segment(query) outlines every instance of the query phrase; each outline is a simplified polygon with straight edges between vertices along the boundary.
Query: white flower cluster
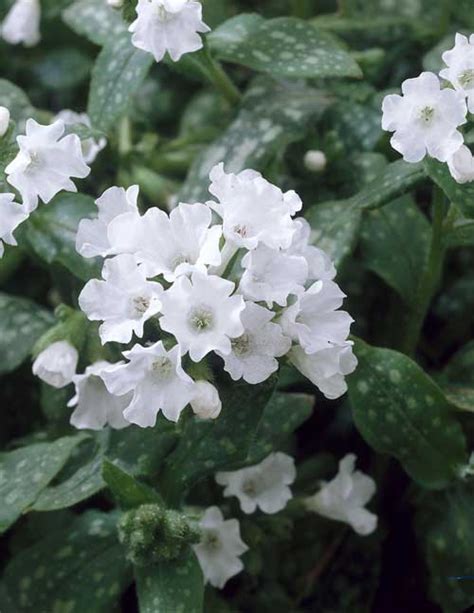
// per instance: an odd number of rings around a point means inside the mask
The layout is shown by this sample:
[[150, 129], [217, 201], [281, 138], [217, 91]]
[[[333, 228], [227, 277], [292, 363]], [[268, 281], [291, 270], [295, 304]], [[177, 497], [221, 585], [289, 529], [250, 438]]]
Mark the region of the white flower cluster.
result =
[[300, 198], [292, 191], [284, 193], [251, 169], [237, 174], [226, 174], [221, 163], [211, 171], [210, 192], [216, 199], [206, 203], [180, 204], [168, 214], [157, 208], [151, 208], [141, 215], [137, 204], [138, 186], [109, 188], [97, 201], [98, 217], [80, 222], [76, 243], [78, 252], [86, 258], [100, 256], [105, 258], [101, 278], [89, 281], [79, 296], [79, 305], [90, 320], [100, 322], [99, 333], [103, 344], [110, 342], [125, 344], [144, 337], [146, 321], [152, 320], [160, 340], [151, 345], [138, 343], [122, 353], [126, 361], [102, 370], [100, 375], [111, 395], [129, 398], [124, 411], [125, 420], [143, 427], [153, 426], [160, 409], [168, 420], [177, 421], [188, 402], [201, 417], [216, 417], [221, 409], [217, 391], [208, 383], [193, 380], [185, 371], [184, 357], [197, 364], [213, 352], [222, 359], [224, 368], [233, 379], [255, 384], [265, 381], [279, 368], [278, 358], [286, 355], [328, 398], [336, 398], [346, 391], [344, 376], [355, 370], [356, 362], [348, 336], [352, 318], [340, 309], [344, 296], [334, 281], [335, 269], [325, 253], [309, 244], [310, 228], [305, 219], [292, 217], [303, 207]]
[[458, 128], [467, 122], [467, 112], [474, 112], [474, 34], [468, 38], [461, 34], [456, 34], [454, 47], [441, 56], [447, 67], [440, 71], [440, 77], [446, 82], [444, 86], [436, 74], [424, 71], [419, 77], [406, 80], [402, 85], [402, 95], [389, 95], [384, 98], [382, 109], [383, 113], [382, 124], [383, 129], [394, 133], [391, 139], [392, 147], [400, 153], [407, 162], [415, 163], [420, 161], [427, 155], [447, 164], [453, 178], [459, 183], [474, 181], [474, 158], [470, 150], [464, 143], [464, 138]]

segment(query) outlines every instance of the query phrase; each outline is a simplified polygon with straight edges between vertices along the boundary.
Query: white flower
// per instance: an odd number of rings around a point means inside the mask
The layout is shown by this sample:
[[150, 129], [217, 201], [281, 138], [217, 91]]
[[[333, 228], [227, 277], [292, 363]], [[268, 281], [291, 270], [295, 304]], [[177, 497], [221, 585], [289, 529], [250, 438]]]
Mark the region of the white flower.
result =
[[279, 250], [270, 249], [265, 245], [261, 245], [254, 250], [247, 253], [242, 260], [242, 265], [245, 271], [241, 279], [239, 289], [246, 298], [256, 301], [265, 301], [270, 309], [275, 301], [279, 306], [286, 306], [288, 297], [291, 293], [297, 295], [304, 292], [304, 285], [308, 276], [308, 265], [304, 257], [291, 255]]
[[226, 355], [231, 352], [231, 339], [239, 337], [244, 331], [240, 316], [245, 306], [242, 296], [231, 295], [235, 288], [234, 283], [216, 276], [209, 276], [197, 271], [192, 274], [191, 279], [184, 276], [179, 277], [170, 289], [162, 294], [162, 311], [163, 315], [160, 320], [161, 328], [175, 336], [180, 346], [182, 355], [188, 352], [193, 361], [198, 362], [204, 358], [209, 352], [214, 350]]
[[65, 129], [63, 121], [59, 120], [48, 126], [44, 126], [29, 118], [26, 124], [26, 135], [18, 136], [17, 140], [20, 150], [12, 162], [6, 167], [7, 181], [20, 192], [25, 206], [31, 211], [38, 206], [38, 197], [47, 204], [59, 191], [64, 190], [73, 192], [78, 191], [70, 177], [84, 178], [89, 174], [90, 168], [84, 163], [79, 136], [72, 134], [62, 137]]
[[180, 203], [169, 215], [157, 208], [150, 208], [142, 218], [132, 213], [118, 217], [111, 222], [109, 228], [109, 236], [112, 244], [117, 251], [120, 245], [126, 246], [126, 237], [129, 236], [128, 249], [133, 252], [138, 262], [143, 263], [146, 268], [148, 278], [163, 274], [166, 280], [172, 282], [180, 275], [188, 274], [197, 269], [204, 272], [207, 265], [218, 266], [221, 262], [219, 243], [223, 229], [218, 225], [211, 227], [212, 219], [211, 209], [202, 203], [190, 204]]
[[457, 182], [461, 184], [473, 181], [474, 179], [474, 158], [468, 146], [462, 145], [447, 161], [451, 175]]
[[339, 463], [339, 471], [335, 478], [329, 483], [324, 483], [320, 491], [305, 500], [305, 505], [308, 509], [328, 518], [347, 523], [360, 535], [368, 535], [376, 529], [378, 517], [364, 508], [375, 492], [376, 487], [374, 480], [361, 472], [354, 469], [356, 456], [348, 453]]
[[202, 20], [202, 7], [199, 1], [188, 0], [139, 0], [136, 10], [138, 18], [130, 25], [129, 30], [132, 34], [132, 42], [135, 47], [153, 54], [156, 61], [160, 62], [167, 51], [174, 62], [178, 61], [183, 54], [196, 51], [202, 48], [203, 44], [199, 33], [209, 33], [210, 29]]
[[9, 109], [3, 106], [0, 106], [0, 138], [2, 138], [6, 133], [8, 131], [10, 119], [10, 113]]
[[440, 76], [450, 82], [453, 87], [467, 97], [467, 101], [469, 112], [474, 113], [474, 34], [471, 34], [469, 39], [464, 35], [457, 33], [455, 39], [455, 44], [453, 48], [443, 53], [442, 58], [447, 67], [440, 71]]
[[123, 352], [124, 357], [130, 361], [126, 364], [118, 364], [113, 368], [103, 371], [102, 377], [108, 390], [113, 394], [120, 396], [133, 392], [132, 399], [124, 411], [125, 420], [143, 427], [151, 427], [155, 425], [158, 412], [161, 410], [166, 418], [171, 421], [177, 422], [182, 411], [194, 396], [194, 381], [182, 370], [179, 346], [174, 346], [169, 352], [165, 349], [163, 343], [160, 341], [153, 345], [146, 348], [136, 344], [130, 351]]
[[311, 234], [311, 225], [303, 218], [299, 217], [294, 220], [294, 225], [296, 229], [291, 245], [285, 252], [289, 255], [298, 255], [304, 257], [308, 266], [308, 280], [332, 280], [336, 275], [336, 270], [329, 256], [322, 250], [310, 244]]
[[70, 424], [78, 429], [102, 430], [107, 424], [116, 429], [121, 429], [131, 425], [123, 416], [123, 412], [131, 399], [131, 394], [121, 397], [115, 396], [109, 393], [101, 377], [103, 371], [114, 366], [106, 362], [97, 362], [87, 367], [84, 373], [73, 377], [73, 383], [75, 384], [76, 394], [68, 403], [68, 407], [76, 407], [71, 415]]
[[220, 414], [222, 407], [222, 403], [220, 399], [218, 391], [214, 385], [206, 381], [196, 381], [194, 389], [194, 395], [190, 402], [192, 408], [195, 414], [202, 419], [216, 419]]
[[294, 191], [284, 193], [277, 187], [268, 182], [258, 172], [251, 170], [245, 170], [237, 175], [225, 173], [222, 163], [213, 168], [210, 174], [211, 184], [209, 190], [211, 194], [217, 198], [218, 202], [207, 202], [214, 209], [223, 220], [223, 233], [225, 238], [239, 247], [254, 249], [262, 243], [273, 249], [289, 247], [296, 229], [292, 220], [291, 216], [303, 207], [301, 201]]
[[[100, 151], [104, 149], [107, 144], [105, 137], [103, 137], [96, 141], [94, 138], [89, 138], [81, 141], [81, 146], [85, 164], [92, 164]], [[64, 109], [56, 115], [55, 120], [61, 119], [66, 126], [80, 124], [91, 128], [91, 122], [89, 116], [85, 113], [78, 113], [68, 109]]]
[[284, 509], [287, 503], [292, 497], [290, 486], [296, 478], [296, 471], [293, 458], [285, 453], [279, 452], [271, 454], [259, 464], [236, 471], [230, 472], [220, 472], [216, 474], [216, 480], [218, 484], [225, 486], [224, 497], [236, 496], [239, 500], [242, 511], [248, 514], [255, 512], [258, 506], [266, 514], [274, 514]]
[[347, 390], [347, 385], [345, 382], [345, 377], [353, 372], [357, 366], [357, 359], [354, 355], [352, 349], [353, 343], [349, 341], [340, 345], [334, 345], [326, 349], [321, 350], [309, 355], [300, 347], [296, 346], [292, 348], [289, 354], [289, 358], [293, 365], [319, 389], [327, 399], [336, 399], [343, 395]]
[[404, 156], [405, 161], [414, 163], [422, 160], [427, 154], [445, 163], [464, 141], [462, 135], [456, 128], [466, 122], [466, 103], [461, 93], [448, 89], [441, 89], [439, 78], [434, 73], [424, 72], [417, 78], [405, 80], [402, 86], [403, 96], [389, 95], [384, 98], [382, 109], [383, 113], [382, 124], [383, 129], [394, 133], [391, 139], [391, 146]]
[[270, 323], [275, 314], [259, 305], [247, 301], [241, 319], [244, 329], [243, 335], [231, 340], [232, 351], [227, 355], [218, 354], [225, 360], [224, 369], [229, 373], [233, 380], [243, 379], [250, 384], [256, 384], [264, 381], [269, 378], [272, 373], [278, 370], [278, 361], [274, 358], [283, 356], [290, 350], [291, 340], [283, 335], [281, 327], [275, 323]]
[[159, 283], [147, 281], [145, 270], [138, 266], [133, 256], [128, 254], [124, 254], [105, 261], [102, 274], [104, 280], [92, 279], [86, 284], [79, 297], [79, 306], [91, 321], [103, 321], [99, 329], [99, 333], [103, 344], [112, 341], [120, 343], [128, 343], [132, 338], [133, 334], [141, 338], [143, 334], [145, 322], [159, 312], [161, 307], [160, 296], [164, 290]]
[[114, 186], [106, 190], [96, 202], [98, 209], [98, 217], [94, 219], [83, 219], [79, 224], [76, 239], [76, 249], [82, 256], [87, 258], [99, 256], [103, 257], [129, 252], [128, 246], [133, 238], [128, 235], [124, 236], [123, 240], [112, 246], [110, 241], [109, 230], [112, 221], [128, 213], [139, 219], [137, 201], [139, 190], [138, 186], [134, 185], [126, 189]]
[[40, 4], [39, 0], [16, 0], [8, 13], [1, 27], [1, 35], [4, 40], [11, 44], [18, 44], [22, 43], [25, 47], [30, 47], [36, 45], [40, 40], [40, 31], [39, 31], [41, 12]]
[[4, 243], [11, 245], [18, 245], [13, 235], [14, 230], [24, 221], [28, 218], [28, 214], [25, 210], [23, 206], [14, 202], [14, 195], [9, 193], [0, 194], [0, 259], [3, 255], [4, 251]]
[[319, 173], [324, 171], [326, 167], [327, 163], [327, 159], [323, 151], [317, 150], [308, 150], [304, 157], [304, 164], [307, 169], [312, 172]]
[[48, 384], [56, 388], [62, 388], [71, 383], [75, 374], [79, 357], [76, 349], [68, 342], [63, 340], [55, 342], [50, 345], [38, 355], [33, 364], [32, 370], [35, 375]]
[[117, 9], [122, 8], [123, 4], [123, 0], [106, 0], [106, 4], [111, 7]]
[[338, 310], [342, 304], [345, 295], [334, 281], [317, 281], [289, 307], [283, 311], [280, 322], [285, 333], [300, 344], [306, 353], [311, 354], [334, 345], [343, 344], [349, 335], [350, 327], [353, 320], [347, 312]]
[[222, 588], [229, 579], [243, 570], [244, 566], [239, 557], [249, 548], [241, 539], [239, 522], [235, 519], [225, 520], [219, 508], [214, 506], [206, 510], [199, 524], [202, 534], [200, 543], [193, 547], [199, 562], [206, 582], [217, 588]]

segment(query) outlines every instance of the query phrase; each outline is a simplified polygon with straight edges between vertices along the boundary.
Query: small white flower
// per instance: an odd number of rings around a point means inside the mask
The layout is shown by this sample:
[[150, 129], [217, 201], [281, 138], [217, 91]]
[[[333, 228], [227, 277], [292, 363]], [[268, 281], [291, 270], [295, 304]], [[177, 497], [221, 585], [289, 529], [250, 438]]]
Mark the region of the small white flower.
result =
[[106, 190], [96, 202], [98, 209], [98, 217], [94, 219], [83, 219], [79, 224], [76, 239], [76, 250], [84, 257], [89, 258], [99, 256], [103, 257], [129, 252], [128, 246], [133, 239], [130, 235], [130, 224], [129, 233], [114, 245], [110, 243], [109, 228], [112, 221], [122, 216], [129, 214], [139, 218], [137, 203], [139, 187], [135, 185], [126, 189], [114, 186]]
[[199, 33], [209, 33], [210, 29], [202, 20], [202, 7], [199, 1], [188, 0], [139, 0], [136, 8], [137, 18], [130, 26], [129, 30], [132, 34], [132, 42], [135, 47], [153, 54], [156, 61], [160, 63], [167, 51], [174, 62], [178, 61], [183, 54], [196, 51], [202, 48], [203, 44]]
[[301, 201], [294, 191], [283, 193], [280, 189], [263, 178], [258, 172], [251, 170], [245, 170], [239, 174], [225, 173], [222, 163], [213, 168], [210, 174], [211, 184], [209, 190], [211, 194], [217, 198], [218, 202], [208, 202], [209, 206], [214, 209], [223, 220], [223, 233], [225, 238], [239, 247], [254, 249], [261, 243], [273, 249], [285, 248], [289, 247], [296, 229], [292, 220], [291, 216], [303, 207]]
[[283, 307], [287, 305], [287, 299], [290, 294], [298, 295], [304, 292], [304, 285], [308, 276], [308, 265], [305, 258], [297, 255], [289, 255], [285, 252], [268, 248], [266, 245], [261, 245], [254, 250], [247, 253], [242, 260], [242, 265], [245, 270], [240, 282], [239, 291], [247, 298], [258, 302], [263, 300], [270, 309], [274, 302]]
[[345, 381], [345, 377], [353, 372], [357, 366], [357, 359], [354, 355], [352, 349], [353, 343], [349, 341], [340, 345], [334, 345], [326, 349], [321, 350], [309, 355], [302, 348], [298, 346], [293, 347], [289, 354], [289, 358], [293, 365], [319, 389], [327, 399], [336, 399], [343, 395], [347, 390], [347, 385]]
[[131, 425], [123, 416], [123, 411], [130, 402], [131, 394], [121, 397], [109, 393], [101, 377], [103, 371], [114, 366], [106, 362], [101, 361], [87, 367], [84, 373], [73, 377], [73, 383], [75, 384], [76, 394], [68, 403], [68, 407], [76, 407], [71, 416], [70, 421], [71, 425], [78, 429], [85, 429], [100, 430], [109, 425], [115, 429], [121, 429]]
[[413, 163], [421, 161], [427, 154], [445, 163], [464, 141], [462, 135], [456, 128], [465, 123], [467, 110], [465, 100], [461, 93], [450, 89], [442, 89], [438, 78], [434, 73], [424, 72], [417, 78], [405, 80], [402, 85], [403, 96], [389, 95], [384, 98], [382, 109], [383, 113], [382, 124], [383, 129], [394, 133], [391, 139], [391, 146], [401, 154], [405, 160]]
[[118, 217], [111, 222], [109, 228], [109, 237], [116, 250], [125, 244], [124, 236], [134, 237], [135, 244], [129, 237], [128, 249], [133, 252], [138, 262], [143, 263], [147, 271], [147, 276], [152, 277], [163, 274], [167, 281], [172, 282], [180, 275], [188, 274], [197, 269], [204, 272], [207, 265], [218, 266], [221, 262], [219, 243], [223, 229], [218, 225], [211, 227], [212, 219], [211, 209], [202, 203], [190, 204], [180, 203], [169, 215], [157, 208], [150, 208], [142, 218], [131, 214]]
[[453, 87], [467, 97], [467, 101], [469, 112], [474, 113], [474, 34], [471, 34], [469, 39], [464, 35], [457, 33], [455, 39], [455, 44], [453, 48], [443, 53], [442, 58], [447, 67], [440, 71], [440, 76], [450, 82]]
[[141, 338], [143, 334], [145, 322], [159, 312], [161, 307], [160, 296], [164, 290], [159, 283], [147, 281], [144, 269], [138, 266], [133, 256], [128, 254], [124, 254], [105, 261], [102, 274], [104, 280], [92, 279], [86, 284], [79, 297], [79, 306], [91, 321], [103, 321], [99, 329], [99, 333], [103, 344], [112, 341], [120, 343], [128, 343], [132, 338], [133, 334]]
[[300, 344], [306, 353], [311, 354], [334, 345], [344, 344], [349, 334], [351, 324], [353, 320], [347, 312], [338, 310], [342, 305], [345, 295], [334, 281], [317, 281], [289, 307], [283, 311], [280, 322], [285, 333]]
[[109, 392], [118, 396], [122, 396], [133, 392], [132, 399], [124, 411], [125, 420], [143, 427], [153, 427], [156, 422], [157, 415], [160, 410], [169, 421], [177, 422], [183, 409], [192, 400], [194, 393], [194, 381], [182, 370], [180, 352], [178, 345], [168, 351], [164, 348], [164, 344], [160, 341], [153, 345], [146, 348], [136, 344], [130, 351], [123, 352], [124, 357], [128, 360], [128, 364], [119, 364], [113, 368], [103, 371], [102, 377]]
[[235, 519], [225, 520], [219, 508], [214, 506], [206, 510], [199, 524], [202, 534], [200, 543], [193, 547], [199, 562], [206, 582], [217, 588], [222, 588], [229, 579], [242, 571], [244, 567], [239, 557], [249, 549], [241, 539], [239, 522]]
[[123, 0], [106, 0], [106, 4], [111, 7], [114, 8], [118, 9], [122, 8], [123, 4]]
[[294, 220], [294, 225], [296, 229], [290, 248], [285, 252], [289, 255], [305, 257], [308, 267], [308, 280], [312, 281], [319, 280], [332, 280], [336, 275], [336, 270], [329, 256], [322, 250], [310, 244], [311, 234], [311, 225], [303, 218], [299, 217]]
[[48, 126], [41, 125], [31, 118], [26, 123], [26, 135], [18, 136], [17, 140], [20, 150], [12, 162], [6, 167], [7, 181], [20, 192], [25, 206], [31, 211], [37, 207], [39, 198], [47, 204], [60, 190], [76, 192], [77, 189], [70, 177], [84, 178], [89, 174], [90, 168], [84, 163], [79, 136], [72, 134], [62, 137], [65, 130], [64, 122], [59, 120]]
[[14, 246], [18, 244], [17, 243], [13, 235], [14, 230], [24, 221], [28, 218], [28, 214], [25, 210], [23, 206], [14, 202], [14, 195], [9, 193], [0, 194], [0, 259], [4, 253], [4, 243]]
[[328, 518], [347, 523], [360, 535], [368, 535], [376, 529], [377, 523], [377, 516], [370, 512], [364, 507], [375, 493], [376, 487], [374, 480], [360, 471], [354, 471], [356, 456], [348, 453], [339, 463], [339, 471], [335, 478], [328, 483], [323, 483], [321, 490], [312, 496], [305, 499], [306, 508]]
[[[96, 141], [94, 138], [89, 138], [81, 141], [81, 146], [85, 164], [92, 164], [100, 151], [104, 149], [107, 144], [105, 137], [103, 137]], [[55, 120], [61, 119], [66, 126], [69, 125], [81, 124], [90, 128], [91, 126], [91, 122], [89, 116], [85, 113], [78, 113], [68, 109], [64, 109], [56, 115]]]
[[39, 0], [16, 0], [8, 13], [1, 27], [1, 35], [4, 40], [10, 44], [22, 44], [26, 47], [30, 47], [36, 45], [40, 40], [40, 31], [39, 31], [41, 12], [40, 4]]
[[312, 172], [319, 173], [324, 171], [326, 167], [327, 163], [327, 159], [323, 151], [317, 150], [308, 150], [304, 157], [304, 164], [307, 169]]
[[220, 414], [222, 407], [222, 403], [220, 399], [218, 391], [214, 385], [206, 381], [196, 381], [194, 391], [194, 395], [190, 402], [192, 408], [195, 414], [202, 419], [216, 419]]
[[193, 361], [198, 362], [204, 358], [210, 351], [218, 351], [226, 356], [231, 350], [231, 339], [239, 337], [244, 331], [240, 316], [245, 306], [242, 296], [231, 295], [235, 288], [234, 283], [216, 276], [212, 276], [195, 271], [190, 279], [184, 276], [179, 277], [170, 289], [162, 294], [162, 316], [160, 320], [161, 328], [175, 336], [180, 346], [182, 354], [188, 352]]
[[9, 109], [3, 106], [0, 106], [0, 138], [2, 138], [6, 133], [8, 131], [10, 119], [10, 113]]
[[239, 500], [242, 511], [248, 514], [255, 512], [258, 507], [266, 514], [274, 514], [284, 509], [287, 503], [292, 497], [290, 486], [296, 478], [296, 471], [294, 461], [292, 457], [281, 452], [271, 454], [259, 464], [236, 471], [228, 472], [220, 472], [216, 474], [216, 480], [218, 484], [225, 486], [224, 497], [236, 496]]
[[231, 340], [232, 351], [227, 355], [218, 354], [225, 360], [224, 369], [229, 373], [233, 380], [243, 379], [250, 384], [260, 383], [269, 378], [272, 373], [278, 370], [278, 361], [274, 358], [283, 356], [290, 350], [291, 340], [283, 335], [281, 327], [277, 324], [271, 322], [275, 314], [259, 305], [247, 302], [241, 318], [244, 329], [243, 334]]
[[38, 355], [33, 364], [32, 370], [35, 375], [48, 384], [56, 388], [62, 388], [71, 383], [75, 374], [79, 357], [76, 349], [68, 342], [63, 340], [55, 342], [50, 345]]
[[457, 182], [461, 184], [473, 181], [474, 179], [474, 158], [468, 146], [462, 145], [447, 161], [451, 175]]

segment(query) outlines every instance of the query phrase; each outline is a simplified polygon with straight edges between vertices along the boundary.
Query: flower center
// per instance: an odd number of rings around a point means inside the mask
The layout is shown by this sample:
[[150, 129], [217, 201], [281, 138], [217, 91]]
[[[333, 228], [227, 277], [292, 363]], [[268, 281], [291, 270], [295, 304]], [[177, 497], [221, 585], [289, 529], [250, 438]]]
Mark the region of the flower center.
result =
[[40, 158], [37, 152], [33, 151], [29, 151], [28, 153], [30, 160], [28, 164], [26, 170], [29, 171], [27, 172], [36, 170], [40, 165]]
[[429, 106], [424, 106], [420, 111], [419, 116], [420, 120], [424, 123], [427, 124], [431, 123], [435, 115], [435, 110], [434, 108]]
[[158, 381], [164, 381], [170, 378], [173, 369], [173, 365], [171, 361], [168, 357], [162, 356], [164, 357], [159, 357], [153, 362], [152, 367], [153, 372], [155, 377]]
[[236, 355], [240, 356], [244, 355], [250, 351], [251, 342], [251, 338], [246, 332], [244, 334], [235, 339], [231, 339], [232, 350]]
[[251, 498], [256, 496], [257, 492], [257, 486], [254, 480], [250, 479], [243, 483], [242, 489], [245, 494]]
[[169, 12], [163, 7], [165, 6], [159, 6], [157, 7], [158, 19], [162, 22], [167, 22], [173, 19], [174, 14]]
[[188, 319], [191, 328], [198, 332], [203, 332], [208, 330], [212, 328], [214, 324], [214, 315], [212, 310], [207, 305], [203, 305], [195, 308], [190, 311]]
[[136, 315], [140, 316], [146, 313], [150, 305], [150, 301], [148, 297], [142, 296], [138, 296], [133, 298], [132, 302], [134, 311]]
[[242, 225], [238, 224], [233, 227], [233, 231], [242, 238], [246, 238], [248, 235], [248, 230], [247, 226]]
[[191, 259], [191, 258], [186, 255], [182, 254], [180, 254], [175, 257], [172, 261], [171, 266], [172, 270], [175, 270], [179, 265], [187, 263], [190, 263]]
[[218, 551], [221, 547], [221, 541], [217, 532], [213, 530], [208, 530], [203, 537], [203, 543], [208, 550], [212, 552]]
[[458, 81], [461, 86], [466, 89], [471, 89], [474, 85], [474, 69], [470, 68], [472, 69], [467, 69], [460, 73], [458, 77]]

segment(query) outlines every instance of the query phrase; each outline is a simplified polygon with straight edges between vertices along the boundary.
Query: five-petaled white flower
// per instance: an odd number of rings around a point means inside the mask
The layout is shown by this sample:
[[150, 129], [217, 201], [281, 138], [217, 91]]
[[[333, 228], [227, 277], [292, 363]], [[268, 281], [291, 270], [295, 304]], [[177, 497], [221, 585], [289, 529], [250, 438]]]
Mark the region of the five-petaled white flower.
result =
[[[92, 164], [95, 160], [99, 152], [104, 149], [107, 144], [106, 137], [102, 137], [97, 140], [93, 138], [88, 138], [81, 141], [81, 146], [85, 164]], [[66, 126], [71, 125], [83, 125], [89, 128], [91, 127], [91, 122], [89, 116], [85, 113], [78, 113], [68, 109], [64, 109], [56, 115], [55, 120], [61, 119]]]
[[205, 274], [196, 270], [190, 278], [181, 275], [170, 288], [162, 294], [162, 316], [160, 320], [161, 329], [175, 336], [179, 344], [182, 354], [189, 352], [191, 359], [196, 362], [201, 361], [210, 351], [218, 351], [226, 356], [232, 350], [231, 339], [239, 337], [244, 331], [240, 316], [245, 306], [242, 296], [236, 295], [231, 296], [235, 288], [234, 283], [216, 276]]
[[20, 150], [12, 162], [6, 167], [7, 181], [20, 192], [25, 207], [30, 211], [34, 210], [38, 204], [38, 198], [47, 203], [61, 190], [76, 192], [77, 190], [70, 177], [85, 178], [91, 170], [84, 162], [79, 136], [72, 134], [62, 137], [65, 130], [64, 121], [58, 120], [47, 126], [41, 125], [31, 118], [26, 123], [26, 135], [18, 136], [17, 140]]
[[41, 9], [39, 0], [16, 0], [5, 18], [1, 27], [1, 35], [4, 40], [11, 44], [22, 44], [26, 47], [31, 47], [36, 45], [40, 40], [40, 25]]
[[4, 253], [4, 243], [11, 245], [18, 245], [13, 235], [14, 230], [24, 221], [28, 218], [28, 214], [25, 210], [23, 206], [14, 202], [14, 195], [9, 193], [0, 194], [0, 259]]
[[460, 92], [449, 89], [442, 89], [439, 79], [434, 73], [424, 72], [419, 77], [405, 80], [402, 85], [403, 96], [393, 94], [384, 97], [383, 108], [382, 129], [395, 133], [390, 140], [394, 149], [401, 153], [406, 162], [420, 162], [427, 154], [443, 162], [447, 161], [463, 143], [463, 136], [456, 128], [465, 123], [467, 110], [465, 99]]
[[218, 391], [214, 385], [206, 381], [195, 381], [193, 398], [190, 400], [191, 407], [196, 415], [202, 419], [216, 419], [220, 414], [222, 407], [222, 403]]
[[236, 496], [239, 500], [242, 511], [248, 514], [255, 512], [258, 507], [266, 514], [274, 514], [284, 509], [287, 503], [292, 497], [290, 486], [296, 478], [296, 472], [293, 457], [281, 452], [272, 453], [259, 464], [231, 472], [220, 472], [216, 474], [216, 480], [218, 484], [225, 486], [224, 497]]
[[181, 357], [179, 348], [176, 344], [170, 351], [165, 350], [162, 340], [148, 347], [143, 347], [137, 344], [129, 351], [122, 353], [128, 362], [103, 371], [102, 377], [108, 390], [113, 394], [120, 396], [133, 392], [132, 399], [124, 411], [125, 420], [143, 427], [151, 427], [155, 425], [158, 412], [162, 411], [167, 420], [177, 422], [182, 411], [194, 396], [194, 382], [184, 371], [181, 365]]
[[50, 345], [39, 354], [35, 360], [32, 367], [33, 373], [43, 381], [56, 388], [62, 388], [71, 383], [76, 372], [79, 357], [77, 349], [68, 342], [64, 340], [55, 342]]
[[173, 61], [178, 61], [184, 54], [202, 49], [203, 43], [199, 33], [209, 33], [210, 29], [202, 20], [202, 8], [201, 3], [193, 0], [139, 0], [136, 8], [137, 16], [136, 20], [130, 25], [129, 30], [132, 34], [132, 43], [136, 47], [152, 54], [157, 62], [161, 62], [167, 51]]
[[359, 534], [363, 536], [368, 535], [376, 529], [378, 517], [364, 508], [375, 493], [376, 487], [374, 480], [360, 471], [354, 469], [356, 456], [348, 453], [339, 463], [339, 471], [335, 478], [328, 483], [323, 483], [321, 490], [312, 496], [305, 499], [306, 508], [328, 518], [347, 523]]
[[244, 567], [240, 557], [248, 548], [241, 538], [239, 522], [235, 519], [224, 520], [223, 515], [219, 508], [214, 506], [206, 510], [199, 524], [202, 534], [200, 543], [193, 547], [199, 562], [206, 582], [217, 588], [223, 588], [229, 579], [242, 571]]
[[229, 373], [233, 380], [243, 379], [250, 384], [256, 384], [264, 381], [269, 378], [272, 373], [278, 370], [278, 362], [276, 358], [284, 355], [290, 350], [291, 340], [283, 335], [281, 327], [272, 321], [274, 313], [259, 305], [247, 301], [241, 319], [244, 329], [243, 334], [231, 340], [231, 352], [226, 355], [219, 353], [224, 360], [224, 369]]
[[115, 429], [123, 429], [131, 424], [123, 416], [124, 410], [131, 400], [131, 394], [119, 397], [111, 394], [107, 389], [101, 377], [103, 371], [115, 366], [107, 362], [101, 361], [88, 366], [83, 374], [73, 376], [73, 383], [75, 384], [76, 394], [68, 403], [68, 407], [76, 407], [70, 418], [70, 424], [79, 429], [101, 430], [108, 425]]
[[112, 341], [122, 343], [129, 343], [134, 333], [140, 339], [143, 335], [145, 322], [159, 312], [161, 308], [160, 297], [164, 288], [157, 282], [147, 281], [145, 270], [138, 266], [133, 256], [129, 254], [124, 254], [105, 261], [102, 274], [104, 280], [92, 279], [86, 284], [79, 297], [79, 306], [91, 321], [103, 321], [99, 329], [99, 333], [103, 344]]
[[455, 39], [455, 44], [453, 48], [444, 52], [442, 58], [447, 67], [440, 71], [440, 76], [450, 82], [453, 87], [467, 98], [469, 112], [474, 113], [474, 33], [468, 38], [461, 34], [457, 33]]
[[276, 186], [270, 183], [257, 172], [252, 170], [245, 170], [239, 174], [225, 173], [222, 163], [212, 169], [210, 175], [211, 183], [209, 190], [218, 202], [211, 201], [207, 204], [216, 211], [223, 221], [223, 234], [226, 239], [237, 246], [249, 249], [255, 249], [260, 243], [274, 249], [290, 247], [296, 228], [291, 217], [302, 207], [301, 199], [292, 191], [284, 193]]

